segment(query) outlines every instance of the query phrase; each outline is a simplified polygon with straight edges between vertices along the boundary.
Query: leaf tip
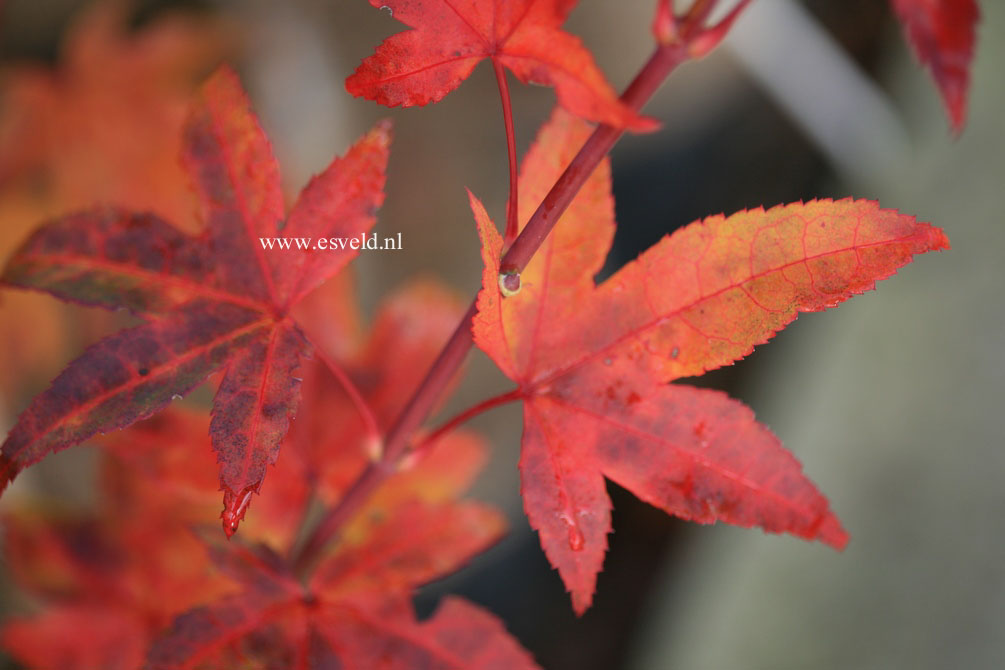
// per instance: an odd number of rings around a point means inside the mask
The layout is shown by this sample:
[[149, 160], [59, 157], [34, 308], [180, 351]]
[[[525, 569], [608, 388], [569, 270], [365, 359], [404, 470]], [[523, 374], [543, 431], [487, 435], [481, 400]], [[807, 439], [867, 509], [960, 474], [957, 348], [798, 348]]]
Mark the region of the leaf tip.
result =
[[929, 226], [929, 250], [936, 251], [942, 251], [951, 249], [949, 238], [942, 229], [934, 226]]
[[227, 90], [231, 91], [235, 89], [242, 90], [239, 76], [234, 68], [228, 63], [223, 63], [217, 67], [203, 84], [203, 92], [206, 93]]
[[582, 617], [585, 613], [592, 605], [593, 593], [585, 590], [571, 590], [570, 593], [573, 611], [577, 617]]
[[224, 487], [224, 508], [221, 515], [223, 530], [229, 540], [236, 532], [245, 515], [251, 500], [252, 494], [256, 492], [254, 487], [245, 488], [240, 494], [235, 494], [228, 488]]
[[836, 516], [832, 514], [828, 514], [823, 520], [816, 534], [816, 539], [831, 547], [841, 553], [846, 547], [850, 539], [850, 535], [845, 530]]
[[638, 134], [652, 133], [658, 131], [662, 128], [662, 122], [655, 118], [638, 114], [636, 114], [632, 120], [627, 124], [627, 129]]
[[385, 151], [389, 149], [393, 135], [394, 124], [392, 118], [384, 118], [377, 121], [366, 137], [368, 140], [379, 146], [379, 148]]
[[967, 97], [970, 84], [970, 71], [975, 49], [976, 29], [981, 13], [976, 0], [958, 0], [939, 2], [922, 2], [918, 0], [892, 0], [893, 7], [904, 29], [907, 40], [921, 65], [929, 70], [939, 92], [954, 136], [959, 137], [965, 124], [967, 111]]
[[[1, 495], [18, 474], [20, 469], [14, 461], [6, 453], [0, 452], [0, 493]], [[3, 445], [6, 447], [6, 443]]]

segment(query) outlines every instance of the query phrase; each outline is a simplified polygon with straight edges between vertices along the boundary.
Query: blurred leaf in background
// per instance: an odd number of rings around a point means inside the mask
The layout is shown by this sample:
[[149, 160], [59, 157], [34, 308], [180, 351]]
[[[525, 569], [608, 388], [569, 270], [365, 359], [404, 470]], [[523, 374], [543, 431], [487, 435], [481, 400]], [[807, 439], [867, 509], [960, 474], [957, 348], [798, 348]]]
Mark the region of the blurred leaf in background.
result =
[[[190, 98], [199, 82], [227, 55], [236, 51], [237, 39], [224, 23], [207, 15], [161, 13], [140, 27], [131, 28], [133, 7], [126, 0], [100, 0], [82, 7], [59, 42], [57, 63], [52, 67], [39, 63], [4, 64], [0, 74], [0, 257], [6, 259], [34, 227], [49, 217], [101, 203], [113, 203], [138, 210], [153, 211], [189, 231], [195, 226], [193, 197], [180, 166], [180, 130]], [[45, 375], [46, 361], [61, 357], [56, 353], [69, 344], [61, 311], [50, 298], [5, 290], [0, 293], [0, 386], [6, 411], [14, 412], [9, 397], [28, 375]], [[13, 13], [15, 2], [0, 5], [0, 23]]]

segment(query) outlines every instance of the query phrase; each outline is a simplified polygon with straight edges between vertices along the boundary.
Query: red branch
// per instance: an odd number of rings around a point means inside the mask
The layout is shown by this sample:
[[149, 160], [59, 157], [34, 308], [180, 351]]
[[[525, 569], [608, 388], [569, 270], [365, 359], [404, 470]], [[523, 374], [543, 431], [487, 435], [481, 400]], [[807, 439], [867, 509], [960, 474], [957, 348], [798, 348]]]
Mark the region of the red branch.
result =
[[446, 421], [418, 443], [414, 448], [414, 453], [424, 452], [430, 448], [445, 435], [451, 432], [464, 423], [478, 415], [503, 404], [515, 401], [522, 397], [522, 392], [519, 388], [487, 399], [459, 413]]
[[316, 346], [314, 351], [343, 389], [350, 399], [357, 411], [363, 423], [369, 441], [374, 444], [380, 445], [380, 432], [378, 423], [371, 408], [349, 376], [320, 346]]

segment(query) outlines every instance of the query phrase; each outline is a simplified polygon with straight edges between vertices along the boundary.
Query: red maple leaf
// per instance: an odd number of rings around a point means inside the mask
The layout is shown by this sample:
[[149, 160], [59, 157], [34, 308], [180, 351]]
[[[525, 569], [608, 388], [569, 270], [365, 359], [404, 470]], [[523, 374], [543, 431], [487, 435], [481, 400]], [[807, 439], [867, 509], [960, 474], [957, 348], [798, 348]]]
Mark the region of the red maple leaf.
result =
[[976, 25], [979, 17], [979, 11], [975, 0], [891, 0], [894, 9], [919, 60], [929, 68], [941, 93], [952, 127], [957, 132], [961, 131], [966, 118], [967, 98], [970, 65], [973, 55]]
[[[102, 473], [104, 504], [97, 522], [62, 524], [52, 519], [8, 520], [9, 559], [17, 582], [37, 594], [46, 607], [39, 615], [10, 621], [0, 639], [8, 650], [37, 667], [139, 667], [153, 637], [184, 609], [195, 607], [155, 649], [152, 667], [236, 667], [252, 658], [269, 667], [324, 667], [333, 657], [371, 667], [368, 655], [393, 658], [403, 668], [432, 657], [452, 668], [487, 667], [494, 658], [510, 667], [532, 667], [529, 660], [491, 615], [458, 599], [448, 599], [430, 622], [417, 622], [408, 602], [413, 587], [451, 571], [496, 540], [502, 531], [501, 515], [480, 503], [455, 503], [485, 461], [486, 445], [473, 434], [462, 430], [445, 437], [388, 480], [344, 528], [338, 550], [318, 568], [306, 589], [288, 575], [281, 559], [269, 549], [224, 548], [205, 538], [228, 580], [207, 569], [204, 548], [185, 529], [204, 515], [217, 487], [211, 468], [207, 417], [202, 413], [174, 407], [98, 441], [109, 455]], [[317, 442], [299, 433], [330, 425], [322, 420], [299, 422], [290, 434], [249, 531], [276, 541], [283, 554], [290, 552], [298, 519], [305, 516], [312, 491], [325, 499], [339, 499], [366, 463], [365, 434], [352, 418], [353, 408], [319, 362], [311, 360], [303, 388], [306, 408], [327, 407], [334, 427], [317, 435]], [[356, 379], [371, 380], [364, 392], [380, 417], [405, 400], [387, 366], [397, 365], [399, 374], [411, 378], [428, 364], [445, 323], [456, 320], [457, 305], [440, 288], [419, 282], [391, 297], [380, 310], [369, 337], [349, 359]], [[246, 617], [250, 627], [220, 631], [237, 613]], [[58, 644], [45, 640], [59, 634]], [[58, 632], [74, 625], [72, 634]]]
[[394, 18], [414, 28], [389, 37], [357, 69], [346, 81], [346, 88], [353, 95], [370, 99], [387, 106], [423, 105], [440, 100], [467, 78], [478, 63], [489, 58], [512, 71], [522, 82], [554, 86], [560, 103], [570, 112], [588, 119], [637, 130], [653, 130], [655, 123], [639, 116], [620, 101], [579, 39], [559, 29], [577, 0], [493, 0], [489, 2], [470, 0], [370, 0], [371, 5], [391, 10]]
[[103, 207], [57, 219], [39, 229], [9, 261], [2, 277], [6, 284], [48, 292], [62, 299], [107, 308], [127, 308], [145, 323], [102, 340], [77, 359], [22, 414], [1, 448], [0, 483], [4, 487], [19, 471], [50, 453], [146, 417], [197, 386], [214, 370], [226, 368], [215, 399], [210, 432], [219, 463], [225, 505], [224, 526], [229, 535], [236, 529], [252, 492], [258, 491], [269, 463], [273, 463], [299, 399], [299, 381], [294, 375], [311, 348], [289, 313], [292, 306], [356, 256], [356, 250], [265, 250], [259, 238], [354, 236], [369, 230], [382, 199], [390, 127], [382, 122], [306, 186], [288, 215], [285, 211], [275, 159], [235, 74], [223, 67], [206, 84], [184, 131], [184, 160], [200, 198], [205, 231], [197, 237], [185, 234], [156, 216]]
[[[24, 663], [37, 668], [93, 668], [131, 670], [140, 667], [150, 641], [178, 614], [195, 605], [233, 590], [228, 580], [212, 575], [204, 547], [187, 529], [187, 505], [155, 494], [155, 487], [135, 485], [144, 479], [133, 470], [121, 483], [129, 490], [106, 486], [97, 515], [91, 517], [41, 512], [20, 510], [4, 515], [5, 558], [16, 583], [44, 608], [32, 615], [9, 618], [0, 631], [0, 645]], [[106, 462], [106, 482], [125, 473], [121, 463]], [[216, 487], [210, 482], [201, 492], [209, 495]]]
[[395, 508], [391, 517], [356, 530], [357, 542], [345, 542], [305, 585], [284, 571], [281, 559], [262, 544], [248, 549], [233, 545], [213, 549], [221, 568], [244, 586], [242, 591], [183, 614], [149, 651], [148, 667], [159, 670], [211, 667], [235, 667], [253, 660], [258, 667], [465, 668], [533, 668], [533, 662], [492, 615], [459, 599], [449, 597], [429, 621], [417, 622], [409, 600], [413, 588], [454, 570], [494, 540], [501, 528], [501, 519], [492, 509], [473, 503], [430, 506], [416, 503]]
[[[38, 614], [7, 621], [0, 635], [3, 647], [33, 667], [136, 669], [149, 651], [149, 667], [259, 667], [328, 667], [336, 660], [354, 667], [379, 667], [374, 658], [402, 668], [420, 667], [431, 661], [455, 668], [535, 667], [492, 615], [457, 598], [448, 598], [430, 621], [417, 622], [409, 600], [415, 587], [453, 571], [497, 540], [503, 529], [502, 515], [484, 504], [455, 501], [470, 484], [485, 456], [485, 444], [464, 432], [440, 441], [413, 467], [392, 476], [344, 528], [338, 548], [314, 570], [306, 585], [290, 576], [283, 558], [265, 545], [223, 544], [204, 532], [201, 540], [187, 531], [217, 487], [198, 458], [209, 458], [205, 415], [174, 407], [100, 441], [108, 449], [103, 474], [104, 503], [96, 520], [17, 515], [6, 518], [8, 558], [14, 578], [45, 606]], [[358, 462], [346, 453], [360, 449], [357, 441], [348, 448], [333, 444], [333, 469]], [[310, 501], [302, 499], [284, 508], [287, 529], [303, 516]], [[256, 513], [250, 530], [267, 531], [279, 520]], [[280, 467], [268, 478], [271, 487], [301, 472]], [[289, 532], [276, 546], [288, 554], [294, 538]], [[195, 451], [172, 448], [192, 440], [205, 448]], [[264, 508], [275, 499], [274, 490], [262, 500]], [[279, 464], [291, 461], [287, 451]]]
[[[289, 546], [298, 531], [296, 522], [313, 496], [328, 504], [336, 504], [371, 461], [373, 445], [357, 408], [348, 400], [343, 386], [317, 357], [302, 365], [301, 406], [281, 448], [281, 454], [265, 483], [247, 532], [276, 546]], [[414, 282], [391, 294], [380, 306], [368, 336], [340, 342], [347, 350], [337, 357], [383, 429], [408, 401], [408, 394], [429, 367], [463, 312], [457, 299], [443, 287], [428, 280]], [[130, 465], [133, 473], [110, 482], [113, 489], [138, 487], [159, 492], [142, 500], [161, 500], [180, 509], [194, 508], [187, 520], [194, 522], [205, 517], [208, 472], [202, 457], [211, 453], [207, 416], [174, 406], [123, 431], [101, 437], [100, 443]], [[487, 446], [476, 433], [458, 429], [440, 439], [419, 457], [402, 465], [392, 485], [378, 489], [370, 503], [372, 509], [385, 509], [407, 499], [441, 504], [469, 486], [484, 463]], [[304, 329], [319, 346], [324, 334], [305, 314]], [[344, 312], [352, 300], [344, 292], [325, 289], [328, 297], [339, 300]], [[138, 495], [124, 495], [122, 506], [135, 506]]]
[[[457, 598], [448, 598], [428, 621], [418, 622], [410, 602], [414, 588], [454, 571], [497, 540], [504, 526], [500, 513], [478, 502], [455, 502], [459, 492], [469, 484], [470, 476], [443, 478], [444, 463], [455, 457], [466, 458], [467, 447], [456, 441], [438, 444], [446, 459], [428, 460], [409, 472], [394, 475], [343, 530], [338, 548], [303, 581], [290, 574], [284, 560], [265, 544], [248, 547], [206, 538], [219, 569], [241, 585], [241, 591], [196, 608], [177, 618], [171, 628], [149, 650], [148, 667], [158, 669], [217, 667], [243, 667], [242, 663], [259, 663], [254, 667], [466, 668], [533, 668], [533, 662], [492, 615]], [[432, 497], [428, 493], [430, 484], [440, 491]], [[482, 456], [484, 447], [477, 443], [475, 451]]]
[[[841, 549], [848, 537], [796, 460], [745, 406], [720, 392], [667, 383], [680, 377], [696, 375], [744, 357], [803, 311], [823, 310], [872, 287], [920, 252], [949, 247], [942, 231], [867, 201], [815, 201], [709, 218], [674, 232], [599, 286], [592, 280], [606, 256], [615, 228], [608, 164], [599, 167], [521, 275], [499, 274], [502, 242], [480, 202], [471, 196], [486, 265], [474, 326], [475, 341], [519, 387], [525, 410], [520, 466], [525, 509], [547, 555], [571, 592], [574, 609], [581, 614], [590, 604], [610, 528], [610, 503], [604, 487], [604, 476], [671, 514], [704, 523], [720, 521], [819, 540]], [[523, 164], [520, 191], [529, 194], [553, 182], [590, 130], [560, 110], [542, 131]]]
[[209, 579], [205, 553], [177, 524], [164, 524], [165, 517], [147, 517], [144, 522], [158, 533], [149, 532], [139, 544], [138, 527], [116, 528], [103, 520], [83, 519], [57, 521], [17, 515], [5, 518], [4, 531], [9, 543], [7, 557], [19, 585], [47, 606], [36, 615], [13, 617], [3, 624], [0, 641], [6, 651], [32, 668], [106, 668], [110, 670], [133, 670], [141, 666], [148, 644], [174, 617], [211, 594], [223, 595], [222, 582]]

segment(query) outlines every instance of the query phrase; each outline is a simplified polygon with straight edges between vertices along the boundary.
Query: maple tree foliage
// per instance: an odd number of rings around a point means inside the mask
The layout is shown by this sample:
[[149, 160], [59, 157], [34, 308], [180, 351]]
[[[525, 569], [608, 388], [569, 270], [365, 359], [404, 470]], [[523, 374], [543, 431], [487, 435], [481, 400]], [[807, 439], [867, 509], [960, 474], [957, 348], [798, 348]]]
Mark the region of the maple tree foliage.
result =
[[[499, 513], [480, 503], [454, 501], [477, 471], [484, 446], [468, 436], [438, 446], [439, 455], [390, 480], [347, 529], [338, 548], [319, 565], [305, 585], [290, 574], [279, 554], [267, 546], [221, 545], [209, 538], [213, 559], [240, 587], [239, 591], [206, 603], [180, 616], [149, 650], [149, 668], [227, 667], [240, 661], [256, 660], [270, 667], [323, 667], [333, 659], [350, 667], [378, 667], [376, 658], [392, 667], [491, 667], [490, 658], [501, 667], [534, 667], [532, 662], [491, 615], [459, 599], [446, 599], [432, 619], [419, 623], [409, 602], [413, 588], [453, 570], [496, 541], [504, 526]], [[359, 452], [359, 443], [351, 439], [327, 443], [332, 455], [325, 470], [343, 471]], [[475, 466], [457, 469], [447, 481], [441, 475], [444, 465], [455, 458]], [[285, 522], [303, 511], [310, 499], [302, 498], [297, 506], [285, 499]], [[291, 480], [278, 484], [303, 484], [302, 473], [294, 469], [286, 471]], [[269, 516], [256, 515], [256, 521], [269, 523]], [[281, 469], [271, 479], [285, 479]]]
[[46, 668], [125, 670], [141, 667], [150, 642], [181, 612], [209, 598], [221, 597], [234, 587], [210, 570], [209, 555], [187, 525], [205, 521], [207, 506], [219, 498], [210, 449], [182, 450], [175, 448], [194, 429], [207, 430], [205, 412], [169, 410], [129, 431], [116, 433], [101, 466], [101, 501], [92, 514], [48, 509], [44, 501], [23, 501], [3, 518], [7, 564], [20, 586], [46, 608], [31, 616], [21, 616], [5, 622], [0, 633], [0, 642], [7, 651], [31, 667]]
[[[615, 229], [608, 165], [604, 162], [593, 174], [530, 264], [518, 275], [500, 274], [502, 241], [479, 200], [471, 196], [486, 265], [474, 326], [475, 342], [519, 385], [525, 411], [520, 467], [525, 509], [551, 563], [560, 571], [578, 613], [589, 607], [606, 548], [611, 506], [604, 487], [604, 475], [670, 514], [705, 523], [718, 521], [787, 532], [842, 548], [848, 537], [821, 494], [802, 473], [798, 463], [746, 407], [719, 392], [665, 383], [726, 365], [750, 353], [802, 311], [822, 310], [868, 289], [919, 253], [949, 247], [942, 231], [867, 201], [817, 201], [715, 217], [688, 226], [667, 237], [597, 287], [592, 277], [603, 265]], [[521, 189], [531, 190], [554, 181], [590, 130], [559, 110], [541, 132], [523, 164]]]
[[[370, 461], [371, 438], [357, 408], [347, 400], [343, 386], [320, 359], [307, 360], [299, 373], [303, 375], [301, 406], [281, 449], [281, 457], [272, 470], [248, 527], [249, 534], [280, 547], [291, 544], [298, 529], [291, 519], [313, 497], [327, 503], [337, 503]], [[385, 426], [402, 407], [413, 384], [420, 380], [462, 312], [455, 296], [437, 283], [420, 280], [391, 294], [381, 305], [369, 334], [347, 332], [337, 364], [348, 372], [381, 427]], [[200, 466], [208, 472], [194, 488], [189, 470], [197, 465], [185, 461], [185, 453], [203, 454], [212, 451], [207, 421], [181, 420], [175, 411], [169, 424], [159, 424], [152, 419], [124, 432], [111, 433], [102, 438], [123, 460], [134, 461], [131, 447], [137, 439], [169, 452], [179, 452], [176, 458], [160, 457], [156, 470], [151, 469], [148, 456], [134, 466], [146, 471], [150, 486], [161, 487], [163, 497], [204, 504], [205, 477], [211, 477], [212, 463]], [[374, 494], [379, 505], [413, 498], [439, 504], [467, 486], [484, 463], [486, 445], [469, 431], [455, 431], [436, 442], [415, 468], [402, 471], [391, 485]], [[345, 285], [327, 295], [345, 305], [355, 304]], [[314, 333], [317, 325], [308, 318], [302, 322], [307, 333]]]
[[[827, 309], [871, 288], [922, 252], [949, 248], [943, 231], [867, 200], [818, 200], [708, 217], [666, 237], [599, 285], [595, 281], [616, 230], [607, 151], [624, 129], [647, 130], [654, 125], [636, 111], [673, 67], [716, 46], [748, 2], [741, 2], [715, 26], [704, 26], [716, 3], [699, 0], [680, 17], [662, 0], [652, 28], [659, 47], [624, 97], [617, 98], [580, 42], [560, 29], [576, 0], [370, 0], [413, 28], [385, 40], [345, 83], [350, 92], [392, 106], [427, 105], [452, 91], [484, 58], [492, 61], [500, 81], [511, 161], [511, 204], [505, 239], [470, 192], [485, 267], [477, 299], [467, 312], [452, 294], [433, 282], [414, 282], [386, 298], [366, 333], [345, 267], [355, 250], [264, 250], [258, 238], [355, 236], [370, 229], [382, 200], [391, 129], [381, 122], [307, 185], [287, 211], [275, 158], [234, 72], [222, 67], [205, 83], [180, 132], [183, 165], [202, 215], [196, 226], [137, 209], [133, 201], [81, 210], [47, 222], [8, 260], [1, 278], [5, 285], [41, 291], [83, 305], [129, 310], [142, 323], [99, 341], [65, 369], [22, 413], [0, 451], [1, 486], [48, 454], [93, 438], [102, 448], [101, 500], [94, 514], [20, 508], [4, 516], [10, 571], [44, 610], [3, 624], [0, 644], [22, 661], [39, 667], [104, 668], [334, 667], [533, 668], [535, 663], [490, 613], [452, 596], [421, 621], [410, 602], [417, 588], [458, 569], [501, 537], [504, 524], [498, 510], [461, 497], [485, 461], [485, 441], [458, 426], [469, 417], [510, 399], [524, 406], [520, 467], [525, 512], [580, 614], [590, 606], [612, 526], [605, 478], [677, 517], [785, 532], [842, 549], [849, 537], [801, 466], [749, 409], [724, 394], [679, 382], [743, 358], [803, 312]], [[962, 125], [976, 8], [972, 1], [892, 1], [922, 59], [934, 71], [956, 129]], [[473, 341], [518, 388], [456, 414], [430, 433], [420, 427], [453, 385]], [[555, 86], [560, 104], [524, 159], [518, 182], [504, 66], [523, 81]], [[222, 371], [210, 414], [167, 404]], [[231, 540], [255, 493], [262, 493], [242, 535], [228, 542], [201, 526], [223, 490], [225, 535]], [[530, 253], [512, 263], [518, 233], [554, 216]], [[27, 138], [0, 166], [17, 165], [49, 146]], [[141, 62], [150, 45], [128, 42]]]
[[973, 57], [976, 27], [980, 15], [976, 0], [891, 0], [894, 9], [918, 58], [931, 72], [940, 91], [952, 126], [958, 133], [965, 123], [970, 64]]
[[[175, 407], [100, 440], [107, 454], [103, 489], [106, 499], [96, 521], [84, 519], [66, 528], [50, 519], [48, 527], [7, 519], [19, 581], [56, 604], [40, 615], [8, 622], [0, 639], [15, 656], [40, 667], [165, 668], [272, 667], [327, 667], [336, 662], [348, 667], [385, 667], [522, 668], [536, 667], [492, 615], [458, 598], [446, 598], [430, 620], [417, 621], [409, 599], [415, 587], [452, 571], [496, 541], [503, 530], [501, 514], [481, 503], [457, 501], [485, 463], [486, 443], [466, 430], [437, 441], [419, 460], [390, 478], [348, 525], [338, 548], [321, 561], [305, 585], [291, 575], [283, 558], [295, 543], [295, 521], [308, 511], [312, 496], [340, 499], [366, 464], [365, 432], [323, 363], [308, 361], [303, 387], [305, 421], [289, 434], [279, 463], [266, 484], [268, 492], [246, 530], [266, 542], [222, 545], [209, 533], [191, 534], [187, 525], [205, 520], [217, 494], [209, 437], [209, 418], [202, 412]], [[405, 399], [398, 380], [419, 376], [435, 355], [446, 324], [459, 316], [457, 301], [438, 284], [422, 283], [404, 288], [384, 302], [368, 335], [350, 338], [344, 360], [380, 417], [398, 410]], [[115, 542], [116, 552], [73, 541], [70, 529], [89, 528], [95, 537]], [[80, 621], [76, 633], [47, 644], [47, 635]], [[93, 533], [96, 522], [104, 534]]]
[[458, 503], [430, 506], [412, 501], [370, 516], [371, 521], [356, 526], [346, 542], [316, 570], [305, 585], [286, 571], [282, 559], [264, 545], [245, 547], [236, 541], [227, 546], [215, 545], [216, 563], [243, 587], [241, 591], [178, 616], [171, 628], [151, 647], [148, 659], [151, 668], [227, 667], [240, 660], [254, 659], [273, 667], [326, 667], [322, 659], [335, 659], [344, 666], [401, 668], [430, 667], [457, 668], [494, 667], [530, 668], [535, 665], [492, 616], [459, 599], [447, 598], [429, 621], [417, 622], [409, 600], [414, 587], [450, 572], [493, 541], [501, 530], [501, 520], [497, 512], [477, 503]]
[[349, 93], [390, 106], [423, 105], [440, 100], [465, 80], [480, 61], [489, 58], [512, 71], [521, 81], [555, 87], [560, 103], [571, 112], [589, 119], [639, 130], [653, 130], [656, 125], [653, 121], [641, 118], [620, 101], [579, 39], [559, 28], [576, 4], [576, 0], [427, 0], [370, 0], [371, 6], [389, 9], [394, 18], [412, 27], [385, 40], [345, 83]]
[[0, 477], [4, 486], [22, 469], [52, 452], [78, 443], [100, 432], [122, 427], [147, 416], [199, 385], [213, 370], [227, 368], [214, 403], [211, 428], [224, 492], [224, 525], [229, 534], [237, 528], [253, 492], [259, 489], [268, 464], [274, 462], [298, 400], [299, 384], [294, 374], [311, 349], [288, 312], [299, 300], [351, 260], [358, 251], [348, 249], [318, 253], [265, 254], [258, 239], [278, 235], [321, 237], [360, 234], [374, 225], [376, 208], [382, 203], [390, 127], [383, 122], [308, 184], [286, 216], [275, 158], [234, 73], [224, 67], [208, 81], [186, 127], [184, 159], [201, 201], [205, 230], [199, 237], [185, 234], [153, 214], [137, 214], [109, 206], [59, 218], [39, 229], [8, 262], [2, 278], [6, 284], [49, 292], [62, 299], [109, 308], [127, 308], [147, 323], [108, 337], [80, 356], [25, 410], [3, 444]]
[[[15, 550], [8, 555], [20, 583], [54, 604], [38, 616], [7, 622], [0, 637], [7, 651], [39, 668], [227, 667], [255, 661], [270, 667], [327, 667], [322, 658], [370, 668], [374, 658], [390, 658], [398, 668], [420, 667], [432, 659], [450, 668], [501, 667], [535, 667], [491, 615], [457, 598], [446, 599], [432, 620], [418, 622], [408, 601], [414, 587], [453, 570], [496, 540], [504, 527], [499, 513], [482, 504], [454, 501], [480, 468], [484, 446], [470, 437], [438, 444], [437, 455], [392, 479], [348, 528], [345, 542], [319, 566], [306, 587], [289, 574], [277, 552], [265, 544], [221, 546], [209, 533], [193, 535], [186, 526], [204, 513], [216, 487], [207, 464], [209, 447], [187, 456], [175, 447], [182, 440], [206, 436], [206, 415], [172, 409], [106, 440], [112, 458], [105, 464], [116, 482], [106, 482], [107, 502], [97, 518], [41, 524], [22, 515], [7, 517], [6, 533]], [[339, 467], [358, 445], [348, 440], [333, 454]], [[456, 460], [474, 465], [442, 478], [443, 464]], [[304, 512], [309, 500], [286, 508], [286, 522]], [[74, 629], [54, 642], [46, 638], [68, 625]]]

